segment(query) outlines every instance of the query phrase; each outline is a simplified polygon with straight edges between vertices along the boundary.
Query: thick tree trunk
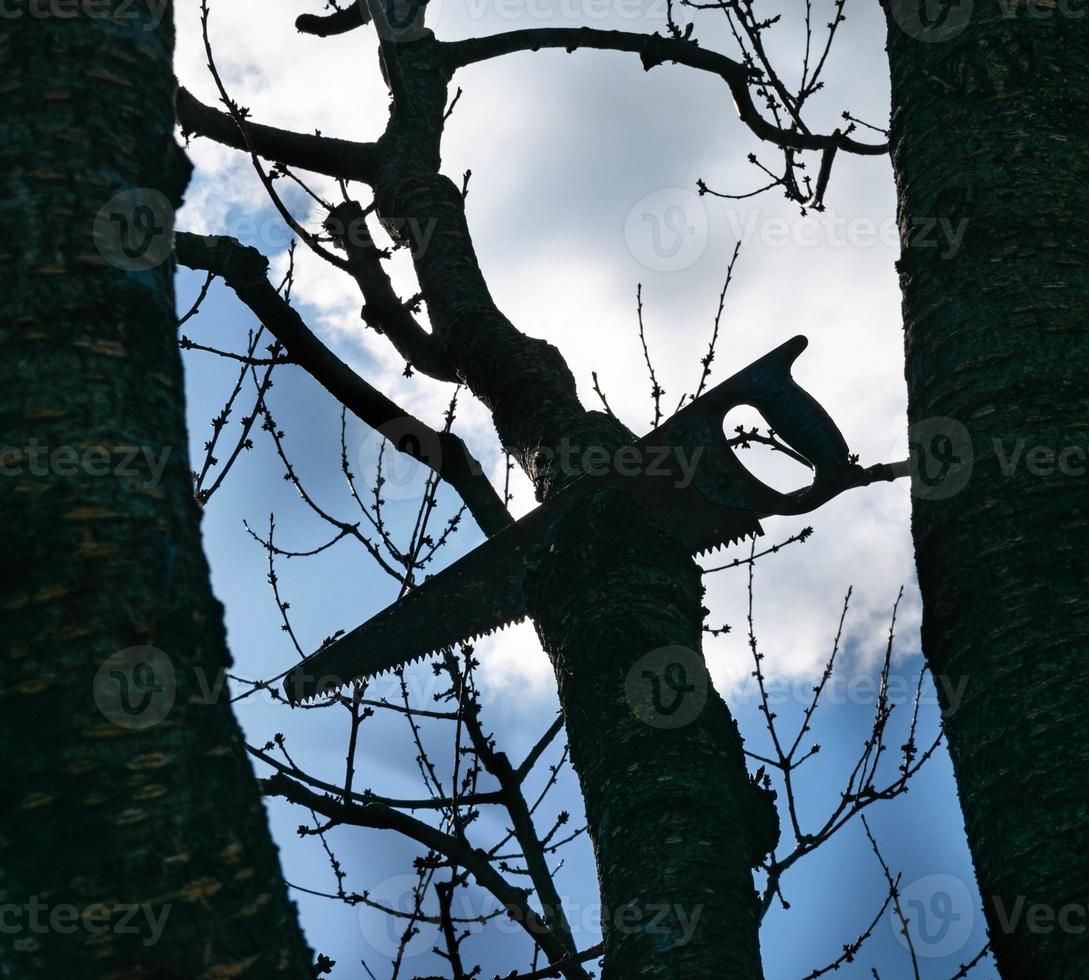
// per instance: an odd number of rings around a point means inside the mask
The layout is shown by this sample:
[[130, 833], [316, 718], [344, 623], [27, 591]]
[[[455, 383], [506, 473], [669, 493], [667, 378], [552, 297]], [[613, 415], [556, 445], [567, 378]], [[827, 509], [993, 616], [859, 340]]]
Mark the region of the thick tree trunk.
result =
[[579, 776], [598, 863], [602, 897], [606, 980], [633, 978], [726, 978], [763, 976], [756, 939], [759, 918], [750, 868], [775, 845], [779, 828], [773, 804], [749, 784], [737, 726], [711, 685], [701, 653], [702, 589], [698, 567], [667, 531], [652, 524], [624, 494], [602, 494], [556, 529], [528, 584], [538, 630], [555, 668], [574, 766]]
[[907, 374], [913, 453], [921, 453], [925, 471], [914, 478], [913, 531], [924, 606], [923, 647], [942, 692], [964, 690], [957, 705], [946, 699], [945, 726], [992, 943], [1003, 978], [1089, 976], [1089, 875], [1086, 711], [1089, 505], [1085, 453], [1089, 440], [1089, 77], [1089, 13], [1080, 4], [975, 2], [949, 6], [944, 21], [920, 19], [921, 3], [891, 0], [888, 44], [892, 81], [892, 153], [899, 193]]
[[310, 955], [286, 892], [260, 798], [227, 698], [210, 696], [228, 659], [220, 606], [211, 594], [189, 474], [170, 252], [170, 218], [190, 171], [173, 138], [173, 20], [168, 4], [116, 3], [79, 6], [7, 5], [0, 44], [0, 211], [5, 231], [0, 249], [0, 517], [6, 553], [0, 587], [0, 974], [12, 977], [311, 977]]
[[[701, 654], [702, 590], [698, 568], [666, 530], [651, 523], [625, 495], [614, 492], [558, 528], [526, 582], [538, 631], [555, 667], [572, 758], [586, 801], [589, 831], [595, 846], [603, 904], [606, 980], [626, 980], [634, 976], [691, 980], [761, 977], [757, 905], [750, 868], [774, 845], [778, 830], [773, 805], [749, 783], [737, 727], [710, 684]], [[449, 74], [435, 45], [426, 41], [398, 48], [411, 107], [397, 110], [379, 145], [385, 154], [374, 184], [379, 213], [390, 227], [435, 229], [426, 245], [414, 249], [415, 266], [437, 340], [459, 375], [491, 410], [500, 437], [533, 479], [540, 499], [547, 498], [579, 475], [556, 460], [581, 458], [581, 450], [560, 453], [561, 445], [614, 452], [633, 438], [617, 421], [582, 408], [569, 370], [555, 347], [519, 333], [494, 305], [474, 253], [461, 194], [449, 179], [438, 174], [439, 145]], [[691, 691], [663, 690], [669, 712], [655, 712], [651, 685], [680, 681], [679, 666]]]

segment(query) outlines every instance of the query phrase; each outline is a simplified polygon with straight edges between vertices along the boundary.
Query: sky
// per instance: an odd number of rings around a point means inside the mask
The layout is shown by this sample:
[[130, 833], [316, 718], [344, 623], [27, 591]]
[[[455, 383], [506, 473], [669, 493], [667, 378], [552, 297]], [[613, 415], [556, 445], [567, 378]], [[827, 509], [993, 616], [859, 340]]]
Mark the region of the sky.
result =
[[[864, 464], [907, 455], [895, 194], [888, 158], [839, 156], [826, 197], [827, 211], [803, 217], [777, 190], [738, 202], [695, 194], [696, 180], [737, 195], [766, 183], [748, 154], [775, 168], [780, 161], [738, 122], [726, 87], [709, 76], [668, 64], [644, 73], [635, 55], [548, 51], [489, 62], [461, 72], [455, 82], [463, 91], [444, 138], [443, 171], [456, 181], [472, 170], [467, 212], [482, 267], [498, 305], [522, 332], [552, 341], [568, 359], [587, 407], [600, 407], [591, 385], [594, 370], [613, 408], [636, 434], [649, 430], [653, 412], [636, 322], [636, 289], [641, 283], [647, 343], [669, 407], [696, 385], [730, 257], [741, 242], [711, 380], [722, 379], [797, 333], [810, 339], [794, 375], [826, 407]], [[811, 523], [814, 537], [758, 563], [754, 622], [784, 720], [796, 719], [828, 656], [846, 591], [854, 586], [837, 674], [815, 728], [823, 751], [806, 766], [802, 815], [816, 824], [834, 799], [868, 729], [893, 604], [902, 586], [891, 674], [895, 700], [892, 747], [908, 718], [921, 661], [909, 522], [910, 492], [904, 482], [851, 491], [805, 519], [767, 519], [765, 541], [783, 540]], [[294, 17], [322, 9], [320, 0], [214, 0], [210, 25], [216, 60], [230, 93], [260, 122], [364, 141], [382, 133], [388, 101], [369, 29], [326, 40], [296, 34]], [[297, 659], [267, 583], [267, 557], [242, 522], [265, 534], [275, 513], [277, 544], [298, 552], [314, 548], [331, 536], [286, 481], [270, 438], [260, 433], [205, 510], [204, 533], [216, 594], [224, 603], [237, 674], [272, 677]], [[949, 977], [984, 944], [983, 924], [947, 754], [941, 748], [905, 796], [869, 811], [882, 853], [901, 881], [923, 977]], [[768, 978], [790, 980], [832, 960], [867, 926], [885, 896], [882, 872], [857, 821], [784, 878], [790, 909], [772, 908], [761, 935]], [[336, 888], [327, 859], [316, 839], [296, 837], [307, 812], [272, 800], [271, 824], [310, 944], [338, 962], [333, 977], [389, 976], [390, 932], [383, 916], [309, 894]], [[313, 330], [361, 374], [406, 408], [439, 427], [452, 388], [419, 376], [407, 380], [393, 348], [361, 323], [355, 283], [300, 247], [292, 300]], [[398, 589], [361, 550], [344, 541], [317, 557], [280, 562], [276, 570], [299, 643], [308, 652], [337, 629], [352, 629], [395, 599]], [[177, 227], [235, 236], [268, 254], [277, 280], [286, 267], [287, 232], [244, 154], [195, 139], [187, 151], [196, 168]], [[477, 646], [486, 722], [512, 760], [523, 756], [559, 709], [551, 669], [529, 624], [501, 633]], [[535, 26], [590, 26], [648, 32], [664, 29], [665, 0], [431, 0], [427, 24], [445, 40]], [[278, 368], [269, 398], [289, 456], [314, 500], [346, 520], [353, 512], [339, 467], [340, 413], [330, 397], [295, 367]], [[877, 3], [854, 0], [828, 65], [825, 87], [812, 101], [811, 127], [831, 131], [844, 110], [879, 125], [889, 116], [883, 18]], [[746, 572], [734, 569], [707, 576], [711, 625], [731, 624], [732, 632], [705, 643], [708, 666], [754, 752], [765, 746], [746, 644]], [[250, 742], [259, 746], [281, 731], [297, 761], [322, 779], [342, 780], [348, 726], [340, 712], [291, 712], [257, 695], [235, 706]], [[338, 829], [328, 836], [352, 890], [401, 902], [416, 847], [386, 832]], [[419, 796], [422, 790], [409, 732], [394, 719], [366, 725], [357, 756], [358, 785], [389, 796]], [[237, 374], [236, 367], [201, 351], [185, 353], [191, 447], [196, 460]], [[599, 940], [593, 854], [583, 838], [568, 851], [556, 879], [582, 948]], [[240, 352], [256, 319], [218, 283], [184, 332], [198, 342]], [[838, 976], [911, 976], [911, 964], [891, 915], [884, 916], [859, 957]], [[195, 3], [178, 5], [177, 75], [200, 99], [214, 104]], [[486, 977], [526, 967], [526, 944], [509, 926], [493, 923], [464, 947]], [[454, 427], [500, 481], [504, 463], [485, 409], [463, 393]], [[404, 465], [386, 492], [391, 525], [403, 533], [416, 510], [423, 477]], [[804, 36], [797, 4], [769, 36], [770, 53], [788, 76], [798, 68]], [[377, 457], [377, 438], [353, 420], [346, 429], [353, 469], [365, 478]], [[705, 47], [737, 54], [722, 19], [713, 10], [695, 16], [695, 35]], [[577, 784], [568, 770], [542, 813], [582, 812]], [[413, 944], [403, 977], [440, 971], [426, 935]], [[931, 686], [925, 685], [919, 729], [933, 738], [940, 720]], [[408, 258], [398, 253], [390, 266], [402, 297], [417, 292]], [[442, 558], [450, 561], [483, 540], [467, 520]], [[788, 487], [796, 476], [772, 460], [753, 458], [753, 470]], [[313, 201], [291, 189], [283, 195], [301, 221], [316, 225]], [[181, 270], [178, 306], [187, 310], [204, 277]], [[521, 515], [535, 505], [527, 480], [516, 474], [514, 512]], [[435, 693], [427, 668], [409, 676], [417, 698]], [[817, 0], [814, 21], [825, 24], [833, 4]], [[311, 186], [331, 198], [330, 181], [315, 177]], [[451, 515], [456, 502], [445, 492], [439, 514]], [[437, 733], [430, 745], [440, 754], [448, 743]], [[495, 904], [473, 892], [478, 912]], [[973, 975], [994, 976], [986, 962]]]

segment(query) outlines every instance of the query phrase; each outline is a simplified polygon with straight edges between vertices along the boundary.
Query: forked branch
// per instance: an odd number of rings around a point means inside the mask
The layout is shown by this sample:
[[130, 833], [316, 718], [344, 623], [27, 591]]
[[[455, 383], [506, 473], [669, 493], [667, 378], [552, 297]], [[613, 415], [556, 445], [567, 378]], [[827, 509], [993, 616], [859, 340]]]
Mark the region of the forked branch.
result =
[[[410, 428], [421, 435], [416, 439], [405, 439], [399, 448], [426, 465], [457, 491], [484, 532], [493, 535], [511, 522], [508, 512], [480, 466], [457, 435], [432, 430], [364, 380], [322, 343], [267, 279], [268, 260], [258, 251], [225, 236], [202, 236], [181, 232], [176, 237], [177, 256], [182, 265], [218, 274], [287, 349], [293, 361], [302, 366], [340, 402], [365, 423], [377, 429], [395, 422], [400, 433]], [[438, 447], [438, 452], [427, 452], [427, 447]]]
[[460, 67], [521, 51], [535, 51], [545, 48], [557, 48], [572, 52], [581, 48], [630, 52], [639, 54], [644, 69], [648, 70], [664, 63], [675, 63], [716, 75], [723, 79], [731, 90], [739, 117], [756, 136], [782, 147], [797, 150], [825, 150], [832, 147], [861, 155], [882, 155], [888, 152], [888, 144], [870, 144], [858, 142], [838, 130], [827, 136], [782, 128], [764, 119], [755, 106], [750, 89], [752, 71], [744, 65], [722, 54], [701, 47], [693, 41], [662, 36], [587, 28], [540, 28], [521, 30], [445, 44], [446, 55], [453, 67]]

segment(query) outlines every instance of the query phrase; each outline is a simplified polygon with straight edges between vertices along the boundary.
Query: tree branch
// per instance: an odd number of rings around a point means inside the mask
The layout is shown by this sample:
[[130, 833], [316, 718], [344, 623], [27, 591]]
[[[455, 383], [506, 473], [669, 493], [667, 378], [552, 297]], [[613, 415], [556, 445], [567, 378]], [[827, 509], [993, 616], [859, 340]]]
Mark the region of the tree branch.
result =
[[296, 19], [295, 26], [300, 33], [323, 37], [338, 35], [349, 32], [370, 22], [370, 16], [365, 4], [353, 0], [348, 7], [326, 15], [303, 14]]
[[259, 252], [226, 236], [202, 236], [181, 232], [176, 235], [177, 260], [188, 267], [217, 273], [287, 349], [293, 360], [305, 369], [342, 404], [364, 422], [377, 429], [395, 422], [401, 435], [413, 430], [419, 438], [402, 440], [397, 447], [420, 461], [456, 490], [485, 534], [494, 534], [511, 523], [511, 517], [477, 461], [471, 456], [461, 439], [449, 432], [435, 432], [365, 381], [324, 345], [307, 327], [296, 310], [278, 293], [267, 278], [268, 259]]
[[339, 800], [312, 792], [284, 775], [278, 774], [261, 781], [262, 795], [282, 797], [338, 823], [367, 828], [394, 830], [447, 859], [452, 865], [465, 868], [479, 885], [501, 902], [512, 919], [520, 924], [553, 962], [566, 961], [571, 953], [558, 940], [528, 903], [525, 891], [512, 886], [491, 866], [484, 853], [414, 817], [376, 803], [363, 805], [347, 804]]
[[521, 764], [517, 767], [516, 774], [519, 782], [524, 782], [526, 778], [548, 746], [555, 738], [563, 728], [563, 717], [559, 714], [546, 732], [530, 751]]
[[853, 153], [867, 155], [881, 155], [888, 152], [888, 144], [862, 144], [837, 131], [830, 135], [821, 135], [783, 129], [765, 120], [756, 109], [749, 87], [752, 75], [744, 65], [722, 54], [702, 48], [692, 41], [627, 32], [602, 30], [582, 27], [527, 29], [445, 44], [446, 54], [452, 67], [457, 68], [520, 51], [534, 51], [544, 48], [561, 48], [571, 52], [580, 48], [637, 52], [646, 71], [667, 61], [718, 75], [727, 83], [733, 95], [739, 117], [757, 137], [782, 147], [800, 150], [822, 150], [833, 147]]
[[[310, 134], [303, 134], [246, 121], [247, 134], [254, 150], [261, 157], [305, 170], [347, 180], [356, 180], [370, 184], [374, 178], [380, 159], [380, 149], [375, 143], [361, 143]], [[245, 151], [250, 149], [237, 124], [228, 113], [204, 104], [182, 87], [177, 92], [177, 115], [183, 134], [207, 137], [226, 146]]]
[[550, 964], [533, 972], [521, 974], [512, 973], [500, 980], [546, 980], [560, 976], [564, 968], [574, 963], [579, 963], [602, 957], [604, 950], [604, 943], [599, 943], [594, 946], [580, 953], [574, 954], [559, 962]]
[[[312, 787], [340, 797], [361, 805], [377, 804], [400, 810], [415, 810], [419, 809], [436, 810], [449, 808], [454, 801], [444, 797], [421, 799], [396, 799], [380, 796], [369, 791], [344, 793], [344, 788], [318, 779], [295, 767], [283, 764], [263, 750], [247, 744], [246, 748], [251, 755], [272, 767], [285, 776]], [[471, 794], [459, 796], [456, 802], [462, 806], [503, 805], [503, 795], [496, 791]]]
[[369, 325], [387, 337], [401, 355], [412, 367], [439, 381], [457, 382], [457, 378], [437, 339], [424, 330], [393, 289], [391, 279], [381, 264], [382, 252], [374, 243], [367, 226], [363, 210], [357, 202], [350, 201], [337, 206], [330, 214], [324, 226], [346, 253], [349, 261], [348, 271], [359, 285], [365, 301], [363, 316]]

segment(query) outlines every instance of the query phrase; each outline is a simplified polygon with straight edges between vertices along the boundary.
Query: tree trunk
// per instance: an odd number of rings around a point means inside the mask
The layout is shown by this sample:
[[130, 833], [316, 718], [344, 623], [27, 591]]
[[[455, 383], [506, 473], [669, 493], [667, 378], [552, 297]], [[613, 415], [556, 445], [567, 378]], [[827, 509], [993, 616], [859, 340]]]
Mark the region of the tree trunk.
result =
[[528, 584], [539, 633], [555, 668], [574, 766], [579, 776], [599, 869], [605, 945], [604, 979], [762, 977], [757, 940], [759, 916], [751, 869], [776, 843], [779, 828], [773, 804], [749, 783], [736, 724], [712, 686], [701, 654], [702, 590], [699, 568], [665, 529], [655, 526], [623, 493], [601, 494], [554, 531]]
[[901, 263], [912, 452], [922, 463], [913, 477], [913, 531], [923, 603], [923, 648], [944, 700], [945, 726], [991, 940], [1003, 978], [1089, 976], [1089, 933], [1085, 912], [1089, 878], [1086, 710], [1089, 519], [1085, 450], [1089, 442], [1089, 131], [1089, 13], [1076, 4], [975, 2], [949, 6], [942, 21], [919, 16], [929, 5], [890, 0], [888, 48], [892, 82], [892, 157], [897, 180], [903, 253]]
[[0, 517], [7, 559], [0, 574], [0, 783], [0, 975], [15, 977], [310, 977], [311, 957], [286, 894], [265, 814], [228, 700], [216, 686], [228, 661], [220, 605], [211, 594], [190, 480], [174, 302], [170, 223], [188, 178], [189, 165], [174, 141], [173, 19], [169, 4], [116, 2], [60, 12], [58, 5], [8, 5], [0, 45], [0, 213], [6, 230], [0, 250]]
[[[758, 938], [758, 902], [750, 869], [773, 847], [779, 830], [771, 801], [749, 783], [737, 726], [710, 684], [701, 652], [702, 588], [698, 568], [667, 530], [655, 525], [622, 493], [601, 494], [594, 504], [557, 528], [525, 583], [539, 633], [555, 667], [572, 760], [582, 787], [602, 892], [605, 951], [604, 980], [625, 980], [633, 976], [693, 980], [762, 977]], [[461, 378], [491, 410], [502, 444], [515, 454], [534, 482], [540, 500], [547, 499], [579, 474], [562, 460], [578, 460], [590, 446], [610, 454], [633, 438], [615, 419], [583, 409], [563, 357], [549, 343], [520, 334], [494, 305], [476, 259], [460, 191], [436, 170], [449, 73], [432, 41], [397, 48], [411, 111], [397, 110], [379, 146], [386, 152], [373, 185], [380, 216], [411, 238], [414, 229], [435, 229], [428, 242], [413, 247], [414, 262], [436, 339]], [[663, 694], [674, 714], [658, 713], [647, 696], [652, 684], [679, 680], [678, 665], [694, 691]]]

